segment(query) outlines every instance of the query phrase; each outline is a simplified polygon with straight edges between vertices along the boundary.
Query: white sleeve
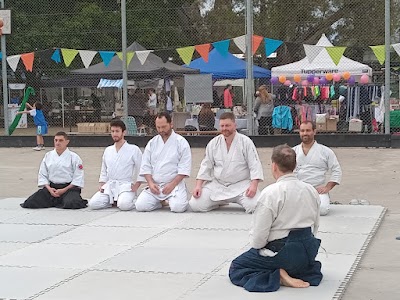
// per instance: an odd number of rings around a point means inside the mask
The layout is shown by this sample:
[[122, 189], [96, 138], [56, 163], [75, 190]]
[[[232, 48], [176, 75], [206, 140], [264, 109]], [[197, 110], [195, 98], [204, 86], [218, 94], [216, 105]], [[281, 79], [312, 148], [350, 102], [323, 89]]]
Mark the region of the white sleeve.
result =
[[29, 111], [29, 113], [32, 117], [36, 116], [36, 112], [37, 114], [36, 109], [33, 109]]
[[106, 152], [106, 150], [105, 150], [102, 157], [102, 162], [101, 169], [100, 173], [99, 182], [104, 182], [104, 183], [108, 181], [107, 170], [107, 166], [105, 162]]
[[342, 171], [339, 163], [335, 154], [332, 150], [328, 148], [329, 151], [328, 156], [328, 167], [331, 172], [330, 180], [328, 181], [333, 182], [334, 182], [340, 185], [342, 176]]
[[46, 159], [48, 155], [46, 154], [42, 161], [40, 165], [38, 176], [38, 185], [39, 187], [43, 187], [47, 184], [50, 184], [49, 177], [48, 169], [46, 163]]
[[142, 153], [140, 149], [138, 148], [137, 147], [134, 155], [133, 158], [134, 165], [133, 182], [146, 182], [146, 181], [144, 177], [139, 175], [142, 162]]
[[259, 249], [264, 248], [267, 244], [270, 231], [273, 221], [275, 218], [273, 211], [270, 207], [265, 206], [261, 201], [261, 197], [270, 197], [265, 193], [261, 195], [255, 210], [253, 214], [252, 228], [250, 232], [250, 244], [252, 248]]
[[250, 139], [246, 143], [247, 164], [248, 164], [250, 171], [250, 178], [251, 180], [255, 180], [257, 179], [262, 181], [264, 180], [262, 164], [261, 163], [256, 148], [254, 144]]
[[83, 166], [81, 158], [78, 155], [74, 155], [73, 160], [72, 158], [73, 166], [73, 175], [71, 184], [77, 187], [83, 188], [84, 186], [84, 173]]
[[154, 174], [153, 173], [153, 169], [151, 163], [151, 146], [152, 140], [150, 140], [146, 146], [142, 157], [141, 165], [140, 169], [139, 176], [150, 175]]
[[206, 147], [205, 156], [202, 161], [200, 165], [200, 166], [196, 179], [208, 181], [212, 181], [213, 179], [214, 158], [211, 144], [213, 143], [213, 140], [211, 140]]
[[190, 176], [191, 174], [191, 150], [189, 144], [186, 140], [187, 139], [183, 139], [179, 142], [180, 152], [179, 150], [180, 156], [180, 157], [178, 165], [178, 174], [181, 175]]

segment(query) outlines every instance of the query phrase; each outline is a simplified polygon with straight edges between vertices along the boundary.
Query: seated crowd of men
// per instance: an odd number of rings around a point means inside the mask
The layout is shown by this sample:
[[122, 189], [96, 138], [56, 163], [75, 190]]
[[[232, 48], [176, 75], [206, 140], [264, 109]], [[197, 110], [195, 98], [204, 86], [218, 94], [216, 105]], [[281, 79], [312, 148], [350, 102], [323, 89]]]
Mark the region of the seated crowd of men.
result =
[[[248, 213], [253, 213], [253, 223], [250, 235], [251, 249], [232, 261], [229, 276], [233, 284], [244, 287], [248, 291], [266, 292], [275, 291], [282, 285], [294, 287], [306, 287], [319, 284], [322, 278], [320, 263], [315, 260], [321, 240], [315, 238], [318, 228], [320, 215], [326, 215], [329, 210], [329, 191], [341, 181], [341, 169], [333, 151], [315, 141], [315, 125], [309, 121], [300, 125], [301, 144], [293, 148], [283, 144], [274, 148], [271, 159], [271, 172], [276, 181], [260, 192], [257, 184], [264, 179], [262, 166], [256, 147], [250, 138], [237, 132], [234, 115], [228, 111], [220, 116], [220, 135], [212, 139], [208, 144], [196, 178], [196, 183], [190, 200], [184, 179], [190, 176], [192, 163], [191, 150], [187, 140], [173, 131], [171, 116], [167, 113], [158, 113], [155, 123], [158, 134], [149, 141], [143, 153], [136, 145], [129, 144], [125, 139], [126, 125], [120, 120], [112, 120], [111, 125], [111, 134], [114, 144], [106, 148], [103, 155], [98, 190], [89, 201], [82, 199], [81, 190], [84, 185], [84, 173], [82, 159], [68, 148], [69, 138], [65, 132], [56, 133], [54, 140], [54, 149], [46, 154], [41, 163], [38, 176], [39, 190], [20, 205], [25, 208], [40, 208], [55, 207], [69, 209], [79, 209], [87, 206], [92, 209], [102, 209], [116, 206], [122, 210], [153, 211], [167, 205], [172, 212], [181, 213], [189, 209], [195, 212], [206, 212], [230, 203], [237, 203]], [[325, 185], [325, 175], [329, 170], [332, 175]], [[141, 183], [147, 183], [146, 187], [138, 194]]]

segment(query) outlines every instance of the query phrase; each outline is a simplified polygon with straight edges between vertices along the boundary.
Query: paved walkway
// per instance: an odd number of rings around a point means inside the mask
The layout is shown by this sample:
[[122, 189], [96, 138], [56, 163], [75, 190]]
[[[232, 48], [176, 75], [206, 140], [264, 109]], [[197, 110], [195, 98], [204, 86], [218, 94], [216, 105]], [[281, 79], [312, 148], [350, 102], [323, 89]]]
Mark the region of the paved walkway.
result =
[[[123, 213], [112, 211], [100, 212], [26, 211], [16, 206], [20, 200], [0, 200], [0, 207], [13, 201], [14, 208], [0, 208], [0, 223], [4, 230], [0, 230], [1, 239], [0, 258], [3, 269], [0, 273], [0, 297], [23, 297], [18, 293], [27, 292], [38, 293], [60, 282], [60, 286], [39, 295], [55, 299], [52, 295], [77, 284], [75, 292], [82, 291], [88, 286], [92, 291], [98, 289], [100, 296], [107, 295], [107, 288], [114, 286], [124, 286], [128, 295], [130, 289], [152, 282], [146, 293], [147, 297], [137, 294], [138, 298], [154, 299], [152, 293], [161, 292], [168, 299], [205, 297], [210, 294], [210, 299], [214, 299], [213, 291], [220, 289], [235, 298], [242, 299], [250, 295], [227, 282], [226, 271], [228, 261], [246, 247], [249, 217], [241, 213], [220, 212], [202, 215], [188, 213], [177, 215], [165, 211], [139, 216], [134, 212]], [[350, 216], [333, 214], [323, 219], [321, 228], [323, 244], [329, 256], [321, 252], [320, 257], [328, 271], [324, 269], [326, 282], [330, 284], [350, 269], [364, 243], [353, 235], [361, 236], [368, 241], [367, 233], [376, 223], [381, 206], [389, 208], [379, 229], [357, 267], [353, 276], [346, 278], [352, 280], [342, 296], [339, 282], [329, 287], [313, 288], [302, 291], [306, 297], [310, 293], [321, 299], [314, 291], [323, 291], [324, 298], [339, 290], [343, 299], [400, 299], [400, 292], [398, 288], [398, 275], [400, 271], [400, 242], [394, 239], [400, 234], [399, 172], [400, 168], [399, 149], [370, 149], [348, 148], [334, 149], [342, 165], [344, 173], [342, 185], [334, 189], [332, 196], [333, 200], [346, 204], [353, 198], [369, 200], [373, 206], [335, 206], [334, 210], [349, 207]], [[23, 198], [35, 191], [37, 169], [45, 151], [35, 153], [29, 148], [0, 148], [0, 199], [14, 197]], [[75, 148], [84, 160], [86, 184], [83, 194], [87, 199], [96, 191], [102, 148]], [[190, 253], [196, 254], [194, 261], [201, 260], [201, 255], [190, 244], [201, 246], [206, 253], [213, 252], [215, 259], [209, 264], [197, 264], [177, 265], [169, 258], [172, 246], [179, 245], [182, 250], [173, 256], [185, 260]], [[149, 252], [152, 259], [157, 258], [154, 263], [129, 260], [118, 266], [118, 259], [138, 249], [147, 249], [141, 254], [146, 256], [148, 244], [153, 249], [160, 249], [161, 254]], [[125, 227], [118, 227], [118, 232], [135, 232], [124, 236], [113, 234], [115, 227], [112, 223], [97, 227], [92, 223], [114, 219], [123, 222], [126, 218], [134, 220], [144, 218], [139, 225], [146, 224], [156, 228], [136, 228], [137, 224], [129, 224]], [[271, 149], [260, 147], [259, 152], [263, 163], [266, 180], [261, 187], [271, 183], [270, 166]], [[193, 149], [192, 177], [187, 181], [189, 188], [193, 188], [195, 175], [205, 149]], [[66, 243], [77, 250], [66, 253], [63, 259], [51, 260], [56, 248], [64, 254]], [[27, 249], [40, 249], [45, 246], [47, 252], [31, 251], [18, 259], [18, 253]], [[290, 298], [286, 288], [270, 297]], [[102, 245], [103, 232], [111, 232], [109, 245]], [[190, 228], [182, 229], [192, 218], [201, 229]], [[164, 231], [159, 231], [159, 224], [171, 224], [171, 217], [175, 223]], [[165, 269], [176, 271], [179, 266], [178, 272], [190, 275], [166, 274]], [[378, 211], [372, 216], [362, 212], [375, 207]], [[101, 228], [101, 234], [87, 234], [87, 230], [95, 230]], [[350, 237], [344, 241], [337, 239], [339, 234]], [[83, 272], [77, 280], [73, 280], [77, 270]], [[112, 271], [114, 267], [123, 270], [124, 274]], [[24, 242], [12, 242], [18, 235]], [[94, 289], [89, 284], [93, 279], [97, 282]], [[328, 260], [332, 262], [334, 272], [329, 272], [330, 264]], [[221, 230], [221, 226], [228, 226], [228, 230]], [[237, 238], [223, 238], [236, 234]], [[222, 248], [224, 254], [214, 251]], [[185, 237], [184, 241], [175, 241], [181, 237]], [[265, 295], [252, 295], [264, 299]], [[167, 244], [170, 239], [177, 244]], [[95, 247], [87, 253], [87, 247]], [[132, 269], [143, 271], [136, 274]], [[197, 268], [193, 274], [190, 267]], [[217, 226], [213, 230], [206, 226]], [[35, 233], [29, 234], [28, 227]], [[65, 278], [70, 278], [69, 282], [64, 282]], [[209, 218], [213, 219], [217, 224], [212, 223]], [[164, 258], [162, 264], [158, 257]], [[81, 293], [76, 298], [83, 298]], [[8, 295], [9, 289], [14, 293]], [[354, 223], [346, 223], [348, 219]], [[338, 268], [343, 264], [346, 268]]]

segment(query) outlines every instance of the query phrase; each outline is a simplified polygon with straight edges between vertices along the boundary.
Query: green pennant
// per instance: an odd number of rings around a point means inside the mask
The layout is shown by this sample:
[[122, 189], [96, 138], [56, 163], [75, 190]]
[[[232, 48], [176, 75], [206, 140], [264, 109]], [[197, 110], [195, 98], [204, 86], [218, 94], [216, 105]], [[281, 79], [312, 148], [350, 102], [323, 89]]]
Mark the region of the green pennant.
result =
[[376, 46], [370, 46], [370, 47], [373, 51], [380, 64], [383, 65], [385, 61], [386, 56], [385, 51], [385, 45], [380, 45]]
[[[128, 52], [127, 53], [127, 65], [128, 67], [131, 61], [134, 56], [135, 52], [130, 52], [132, 51]], [[123, 52], [118, 52], [116, 53], [118, 57], [119, 57], [122, 62], [123, 58]]]
[[184, 63], [187, 65], [189, 65], [192, 59], [195, 48], [194, 46], [188, 46], [190, 47], [178, 48], [176, 50]]
[[69, 67], [72, 62], [78, 53], [80, 51], [73, 49], [63, 49], [62, 47], [61, 51], [65, 65], [67, 66], [65, 67]]
[[346, 47], [325, 47], [325, 48], [330, 56], [332, 60], [335, 64], [336, 65], [338, 65], [346, 49]]

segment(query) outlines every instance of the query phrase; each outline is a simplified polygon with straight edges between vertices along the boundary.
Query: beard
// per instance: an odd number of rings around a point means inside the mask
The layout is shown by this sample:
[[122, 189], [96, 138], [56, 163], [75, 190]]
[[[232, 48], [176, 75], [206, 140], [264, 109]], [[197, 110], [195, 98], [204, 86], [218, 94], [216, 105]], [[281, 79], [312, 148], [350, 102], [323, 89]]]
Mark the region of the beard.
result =
[[120, 142], [118, 141], [122, 140], [123, 137], [117, 136], [113, 136], [112, 138], [114, 142]]

